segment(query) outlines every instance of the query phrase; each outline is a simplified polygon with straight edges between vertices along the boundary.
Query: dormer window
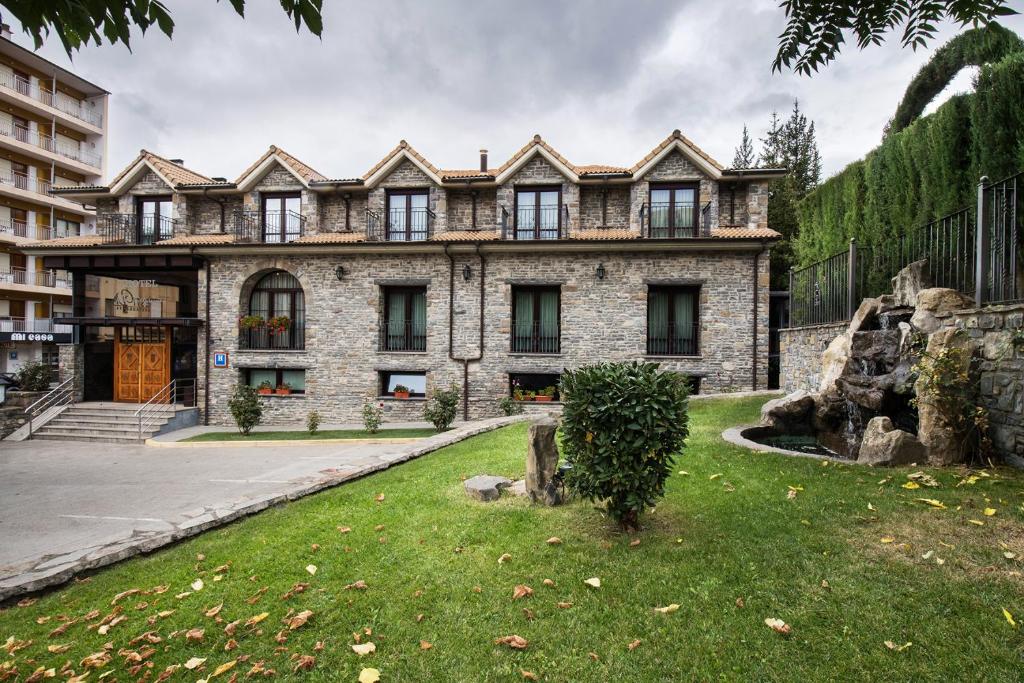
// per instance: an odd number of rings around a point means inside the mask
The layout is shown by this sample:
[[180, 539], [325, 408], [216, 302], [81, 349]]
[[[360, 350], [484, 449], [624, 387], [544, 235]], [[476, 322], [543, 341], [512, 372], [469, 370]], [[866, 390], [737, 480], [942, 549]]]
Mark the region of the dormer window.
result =
[[170, 196], [161, 196], [159, 197], [140, 197], [137, 201], [136, 227], [138, 244], [152, 244], [156, 242], [172, 238], [174, 234], [174, 222], [172, 216], [172, 201]]
[[522, 240], [559, 239], [561, 232], [561, 189], [557, 187], [547, 188], [530, 187], [532, 188], [517, 188], [515, 194], [515, 239]]
[[427, 188], [413, 189], [389, 190], [387, 194], [387, 214], [386, 218], [387, 240], [392, 241], [422, 241], [428, 239], [430, 234], [431, 220], [433, 215], [429, 208], [429, 192]]
[[691, 238], [697, 236], [697, 206], [699, 185], [695, 183], [653, 186], [650, 190], [649, 234], [653, 238]]
[[302, 236], [303, 218], [301, 212], [301, 193], [283, 193], [281, 194], [267, 194], [262, 197], [261, 219], [263, 236], [263, 243], [283, 243], [290, 242]]

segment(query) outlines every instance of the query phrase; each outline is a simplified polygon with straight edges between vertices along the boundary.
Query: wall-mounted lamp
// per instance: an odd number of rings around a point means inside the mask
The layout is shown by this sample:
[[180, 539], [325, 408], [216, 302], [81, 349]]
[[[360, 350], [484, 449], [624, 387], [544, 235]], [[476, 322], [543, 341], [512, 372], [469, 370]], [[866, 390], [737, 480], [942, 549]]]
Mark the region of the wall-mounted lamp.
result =
[[342, 265], [338, 265], [335, 269], [335, 275], [338, 281], [343, 280], [345, 272]]
[[596, 269], [596, 276], [598, 280], [603, 280], [606, 275], [606, 271], [605, 267], [603, 263], [599, 263]]
[[463, 265], [462, 273], [463, 279], [466, 281], [470, 280], [472, 276], [472, 268], [467, 264]]

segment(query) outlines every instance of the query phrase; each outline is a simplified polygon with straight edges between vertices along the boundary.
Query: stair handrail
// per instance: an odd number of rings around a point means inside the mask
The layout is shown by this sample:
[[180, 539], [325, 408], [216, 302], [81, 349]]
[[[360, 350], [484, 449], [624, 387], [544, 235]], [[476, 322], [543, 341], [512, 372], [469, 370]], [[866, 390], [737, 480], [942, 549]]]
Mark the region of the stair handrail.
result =
[[182, 393], [181, 403], [185, 403], [186, 393], [191, 393], [194, 403], [196, 384], [196, 378], [187, 378], [181, 379], [175, 378], [159, 390], [133, 414], [138, 422], [139, 442], [145, 441], [143, 435], [146, 426], [153, 424], [157, 420], [158, 411], [167, 405], [173, 406], [179, 402], [178, 395], [180, 389]]
[[47, 410], [73, 402], [74, 395], [73, 378], [69, 378], [55, 387], [42, 397], [24, 409], [24, 413], [28, 416], [28, 434], [26, 438], [30, 438], [33, 432], [33, 422], [36, 417]]

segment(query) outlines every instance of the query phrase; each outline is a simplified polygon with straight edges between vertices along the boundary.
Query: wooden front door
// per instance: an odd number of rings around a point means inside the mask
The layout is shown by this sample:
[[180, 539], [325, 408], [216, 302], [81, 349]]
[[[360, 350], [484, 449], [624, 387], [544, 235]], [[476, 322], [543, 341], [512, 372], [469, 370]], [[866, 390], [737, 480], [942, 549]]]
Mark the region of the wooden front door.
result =
[[171, 358], [171, 333], [169, 328], [144, 327], [132, 328], [119, 328], [115, 339], [114, 400], [120, 402], [143, 403], [149, 400], [170, 382]]

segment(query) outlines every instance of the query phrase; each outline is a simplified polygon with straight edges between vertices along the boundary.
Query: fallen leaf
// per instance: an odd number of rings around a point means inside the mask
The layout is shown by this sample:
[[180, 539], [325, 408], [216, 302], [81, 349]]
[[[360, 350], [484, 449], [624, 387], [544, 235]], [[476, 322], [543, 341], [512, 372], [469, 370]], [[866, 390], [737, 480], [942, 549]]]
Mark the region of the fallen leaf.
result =
[[89, 655], [81, 660], [80, 665], [86, 668], [101, 668], [110, 662], [112, 658], [108, 652], [104, 651], [100, 651]]
[[641, 640], [639, 639], [635, 639], [628, 644], [627, 647], [628, 650], [631, 651], [635, 650], [641, 644]]
[[558, 545], [562, 543], [562, 540], [558, 537], [553, 536], [548, 539], [547, 539], [546, 543], [549, 545]]
[[640, 539], [634, 539], [629, 543], [629, 547], [638, 547], [641, 543]]
[[385, 493], [381, 493], [375, 498], [376, 502], [384, 502], [385, 498]]
[[724, 475], [721, 473], [717, 473], [709, 476], [709, 480], [714, 480], [719, 478]]
[[54, 654], [61, 654], [66, 652], [72, 648], [74, 641], [66, 644], [60, 645], [47, 645], [47, 651]]
[[924, 498], [918, 498], [917, 500], [926, 504], [932, 507], [940, 509], [946, 509], [946, 506], [940, 501], [936, 499]]
[[968, 523], [978, 526], [984, 526], [985, 522], [978, 520], [971, 519], [966, 521], [968, 521]]
[[374, 668], [363, 668], [359, 675], [358, 683], [378, 683], [380, 680], [380, 671]]
[[238, 645], [237, 641], [232, 638], [225, 643], [224, 650], [227, 651], [231, 651], [237, 649]]
[[994, 516], [996, 513], [996, 509], [988, 507], [986, 508], [985, 508], [983, 512], [985, 516]]
[[867, 504], [867, 509], [870, 511], [876, 511], [876, 508], [870, 503]]
[[321, 546], [315, 543], [311, 545], [311, 552], [317, 552], [320, 550]]
[[186, 631], [185, 635], [186, 641], [193, 642], [199, 642], [203, 640], [204, 634], [204, 629], [200, 628], [194, 628]]
[[790, 488], [787, 493], [787, 498], [791, 500], [796, 498], [798, 493], [795, 489]]
[[783, 635], [789, 635], [793, 629], [781, 619], [773, 618], [765, 618], [764, 623], [771, 629]]
[[669, 614], [676, 611], [681, 607], [677, 604], [674, 603], [667, 606], [655, 608], [655, 611], [664, 614]]
[[931, 559], [934, 554], [934, 550], [929, 550], [921, 556], [923, 560], [927, 560]]
[[594, 652], [588, 652], [588, 657], [593, 661], [599, 661], [600, 658], [598, 654]]
[[890, 544], [894, 542], [896, 538], [889, 536], [885, 536], [880, 539], [881, 543], [886, 544]]
[[234, 667], [237, 663], [237, 659], [224, 663], [217, 667], [214, 671], [209, 678], [212, 678], [220, 675], [228, 671]]
[[596, 577], [585, 579], [584, 583], [594, 588], [600, 588], [601, 584], [600, 578]]
[[376, 645], [372, 642], [363, 643], [357, 644], [351, 646], [352, 650], [361, 656], [365, 655], [370, 654], [376, 651]]
[[[140, 589], [134, 588], [122, 592], [115, 595], [110, 604], [114, 605], [122, 599], [130, 596], [138, 594], [141, 592]], [[17, 606], [23, 606], [20, 602]]]
[[204, 588], [204, 584], [201, 578], [197, 578], [190, 586], [193, 591], [198, 592]]
[[532, 610], [528, 608], [523, 608], [523, 612], [524, 616], [527, 620], [532, 620], [536, 617], [535, 616]]
[[364, 590], [368, 589], [368, 585], [366, 584], [364, 580], [359, 580], [351, 584], [344, 586], [344, 590]]
[[738, 597], [735, 602], [736, 607], [741, 609], [745, 607], [745, 602], [743, 597]]
[[561, 609], [566, 609], [571, 608], [573, 603], [569, 602], [557, 602], [557, 607]]
[[244, 625], [247, 627], [253, 626], [263, 621], [269, 616], [269, 612], [264, 612], [247, 619]]
[[385, 529], [385, 525], [381, 524], [379, 524], [374, 527], [374, 531], [379, 532]]
[[912, 481], [908, 481], [902, 485], [902, 488], [910, 490], [919, 489], [920, 485]]
[[907, 478], [922, 485], [929, 487], [939, 487], [940, 485], [936, 479], [923, 472], [917, 472], [907, 475]]
[[897, 652], [901, 652], [907, 649], [912, 646], [912, 642], [909, 641], [902, 645], [898, 645], [892, 641], [888, 640], [884, 642], [885, 646], [889, 649]]
[[511, 635], [495, 639], [495, 644], [502, 644], [507, 645], [511, 648], [516, 649], [523, 650], [528, 647], [528, 641], [520, 636], [512, 634], [514, 635]]
[[185, 668], [189, 670], [195, 670], [200, 666], [204, 664], [207, 658], [192, 657], [184, 664]]
[[419, 644], [420, 649], [423, 650], [427, 650], [432, 649], [433, 645], [427, 641], [423, 640], [421, 640]]
[[210, 618], [215, 617], [219, 614], [223, 606], [223, 602], [214, 607], [209, 609], [205, 612], [205, 616]]
[[296, 661], [296, 664], [293, 668], [293, 673], [300, 671], [307, 671], [312, 670], [315, 664], [315, 657], [308, 655], [299, 655]]
[[1006, 608], [1002, 608], [1002, 612], [1004, 617], [1010, 626], [1017, 629], [1017, 624], [1014, 619], [1012, 615]]
[[1008, 560], [1012, 560], [1016, 558], [1016, 554], [1015, 553], [1010, 551], [1007, 551], [1003, 553], [1004, 558]]
[[317, 566], [312, 564], [308, 564], [305, 569], [311, 575], [315, 575], [317, 571]]
[[295, 630], [305, 625], [309, 619], [314, 613], [310, 610], [303, 610], [286, 621], [289, 630]]
[[499, 557], [497, 561], [499, 565], [504, 563], [512, 559], [511, 555], [507, 553], [504, 553]]
[[534, 593], [533, 589], [528, 586], [524, 585], [515, 585], [512, 598], [514, 600], [519, 599], [530, 596]]
[[547, 578], [542, 581], [544, 586], [549, 587], [553, 587], [556, 585], [554, 581], [548, 578]]
[[538, 681], [539, 679], [535, 673], [525, 670], [521, 670], [521, 674], [523, 679], [533, 681]]
[[351, 528], [346, 526], [340, 526], [336, 529], [341, 533], [346, 534], [351, 532]]

